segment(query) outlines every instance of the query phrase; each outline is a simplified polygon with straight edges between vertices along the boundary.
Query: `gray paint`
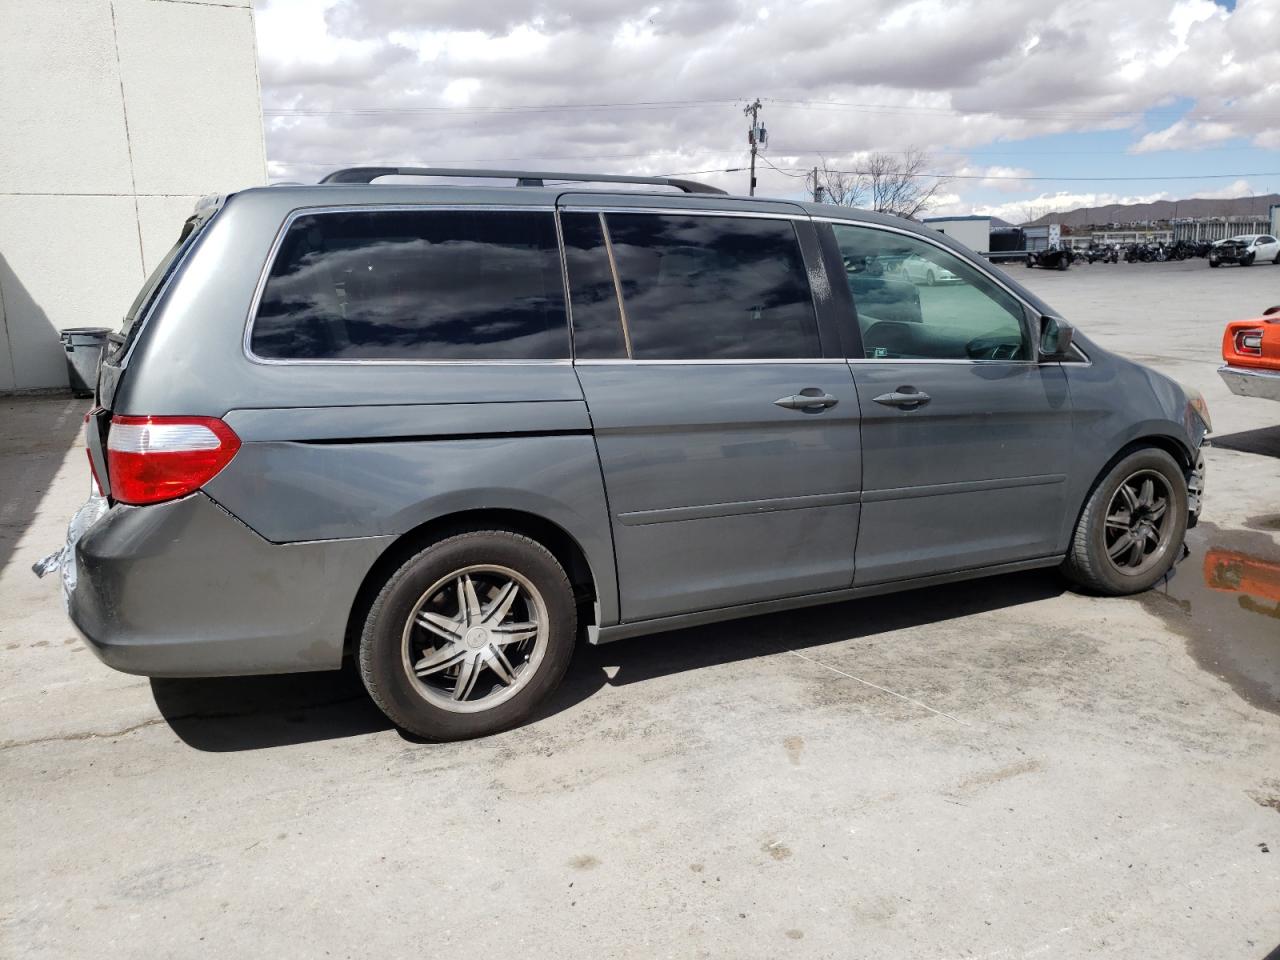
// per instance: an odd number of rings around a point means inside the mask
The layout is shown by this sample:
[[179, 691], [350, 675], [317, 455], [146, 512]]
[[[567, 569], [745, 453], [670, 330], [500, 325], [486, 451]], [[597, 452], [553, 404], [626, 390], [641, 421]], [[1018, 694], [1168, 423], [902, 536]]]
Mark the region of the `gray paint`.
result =
[[[127, 354], [106, 365], [101, 396], [120, 414], [224, 416], [244, 442], [237, 457], [200, 495], [145, 509], [116, 506], [80, 542], [84, 573], [70, 601], [72, 616], [111, 665], [142, 673], [242, 673], [335, 667], [356, 590], [384, 549], [422, 524], [482, 508], [521, 512], [560, 527], [586, 555], [599, 599], [591, 636], [598, 640], [1059, 561], [1086, 493], [1108, 461], [1133, 439], [1163, 437], [1190, 462], [1205, 430], [1176, 383], [1078, 338], [1086, 363], [909, 363], [845, 358], [838, 344], [859, 342], [843, 278], [824, 272], [808, 216], [897, 230], [970, 257], [948, 237], [896, 218], [805, 204], [692, 195], [381, 185], [261, 188], [230, 196], [194, 240]], [[303, 209], [418, 204], [554, 209], [558, 205], [580, 209], [659, 209], [795, 218], [803, 241], [825, 356], [806, 361], [732, 363], [406, 362], [263, 363], [245, 355], [247, 325], [268, 259], [289, 215]], [[783, 409], [773, 401], [815, 386], [839, 399], [822, 414]], [[907, 385], [927, 391], [934, 401], [913, 411], [879, 406], [869, 398]], [[1054, 311], [998, 268], [976, 262], [1037, 315]]]
[[393, 538], [377, 537], [282, 545], [268, 543], [200, 493], [183, 499], [146, 507], [115, 506], [76, 544], [77, 588], [69, 597], [69, 616], [100, 658], [115, 669], [152, 676], [209, 676], [335, 669], [340, 666], [347, 619], [357, 591], [367, 571]]
[[511, 510], [547, 520], [564, 530], [582, 548], [596, 583], [602, 623], [617, 622], [617, 595], [606, 507], [592, 437], [585, 435], [356, 443], [253, 442], [245, 444], [229, 466], [205, 486], [208, 494], [269, 541], [277, 543], [370, 536], [397, 537], [431, 521], [469, 510]]
[[[578, 371], [592, 416], [611, 509], [623, 619], [638, 619], [850, 586], [858, 515], [860, 475], [858, 398], [846, 363], [820, 360], [814, 362], [693, 364], [638, 363], [580, 364]], [[837, 397], [836, 406], [816, 413], [785, 409], [773, 402], [812, 386]], [[672, 510], [665, 522], [635, 524], [635, 514]], [[725, 508], [724, 504], [772, 502], [769, 510]], [[808, 499], [833, 494], [845, 502]]]
[[[1066, 475], [1071, 466], [1072, 410], [1061, 364], [1025, 362], [861, 362], [850, 364], [863, 402], [862, 441], [864, 498], [855, 583], [862, 585], [1063, 552], [1058, 535], [1066, 502]], [[869, 399], [907, 386], [929, 394], [931, 401], [914, 410], [884, 406]]]

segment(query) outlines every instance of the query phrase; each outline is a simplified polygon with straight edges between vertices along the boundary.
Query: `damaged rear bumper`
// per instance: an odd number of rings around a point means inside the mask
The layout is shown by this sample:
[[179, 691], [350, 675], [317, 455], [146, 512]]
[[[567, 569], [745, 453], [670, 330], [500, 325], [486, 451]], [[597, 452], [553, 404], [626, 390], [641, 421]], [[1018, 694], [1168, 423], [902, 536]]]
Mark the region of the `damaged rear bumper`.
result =
[[37, 574], [61, 570], [64, 600], [71, 620], [98, 658], [119, 671], [148, 676], [225, 676], [331, 669], [340, 667], [347, 623], [359, 586], [376, 559], [393, 538], [385, 537], [276, 544], [265, 540], [201, 492], [176, 501], [142, 507], [112, 505], [95, 496], [72, 518], [65, 548], [35, 566]]

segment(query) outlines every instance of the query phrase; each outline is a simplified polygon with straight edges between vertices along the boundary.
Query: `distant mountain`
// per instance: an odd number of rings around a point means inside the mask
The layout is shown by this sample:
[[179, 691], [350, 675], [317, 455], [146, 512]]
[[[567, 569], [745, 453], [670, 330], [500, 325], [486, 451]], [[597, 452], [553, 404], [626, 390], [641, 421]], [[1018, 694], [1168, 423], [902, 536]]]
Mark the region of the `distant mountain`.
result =
[[1253, 215], [1265, 219], [1271, 206], [1280, 203], [1280, 194], [1230, 199], [1195, 198], [1173, 201], [1162, 200], [1149, 203], [1110, 205], [1080, 208], [1065, 212], [1047, 214], [1031, 221], [1029, 225], [1042, 225], [1054, 223], [1075, 227], [1113, 223], [1124, 224], [1166, 220], [1174, 218], [1231, 217]]

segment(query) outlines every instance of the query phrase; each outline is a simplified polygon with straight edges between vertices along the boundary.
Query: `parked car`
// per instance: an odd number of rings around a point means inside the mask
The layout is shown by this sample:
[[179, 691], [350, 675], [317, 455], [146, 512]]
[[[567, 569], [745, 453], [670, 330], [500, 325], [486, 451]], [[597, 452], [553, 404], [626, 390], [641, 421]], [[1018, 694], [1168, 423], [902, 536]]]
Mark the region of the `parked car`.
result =
[[1050, 269], [1067, 270], [1074, 261], [1074, 253], [1068, 248], [1051, 247], [1047, 249], [1027, 252], [1026, 263], [1027, 268], [1038, 267]]
[[1224, 332], [1222, 344], [1223, 365], [1219, 370], [1220, 375], [1233, 393], [1242, 396], [1280, 400], [1280, 304], [1267, 309], [1261, 318], [1229, 322]]
[[[1111, 596], [1145, 591], [1166, 574], [1199, 510], [1208, 412], [1197, 393], [1080, 335], [1037, 296], [944, 235], [900, 218], [844, 208], [736, 197], [688, 181], [630, 178], [652, 192], [611, 188], [609, 176], [361, 167], [332, 174], [320, 185], [247, 189], [203, 204], [135, 302], [103, 362], [85, 432], [93, 481], [90, 499], [71, 521], [66, 547], [43, 567], [60, 569], [69, 616], [96, 654], [116, 670], [159, 677], [333, 670], [353, 656], [372, 697], [395, 723], [426, 738], [470, 738], [521, 722], [556, 688], [580, 639], [595, 644], [720, 620], [1034, 568], [1057, 567], [1083, 589]], [[856, 266], [914, 257], [956, 278], [923, 300], [915, 284], [862, 275]], [[516, 188], [372, 182], [387, 174], [519, 178]]]
[[1265, 234], [1243, 235], [1218, 241], [1211, 246], [1209, 252], [1209, 266], [1215, 268], [1224, 263], [1236, 263], [1242, 266], [1249, 266], [1257, 262], [1267, 262], [1280, 264], [1280, 243], [1275, 236]]
[[934, 262], [918, 255], [912, 254], [901, 261], [900, 269], [903, 276], [915, 283], [934, 286], [940, 283], [956, 283], [960, 279], [945, 268]]

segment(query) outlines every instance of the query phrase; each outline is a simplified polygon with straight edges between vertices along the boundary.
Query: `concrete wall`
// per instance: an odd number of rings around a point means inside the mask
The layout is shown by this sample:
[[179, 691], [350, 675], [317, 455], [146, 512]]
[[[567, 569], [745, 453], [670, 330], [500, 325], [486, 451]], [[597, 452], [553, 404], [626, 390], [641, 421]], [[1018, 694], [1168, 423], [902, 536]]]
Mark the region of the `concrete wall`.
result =
[[266, 171], [253, 16], [250, 0], [0, 0], [0, 311], [0, 391], [66, 386], [66, 373], [57, 330], [75, 325], [116, 327], [145, 278], [172, 243], [199, 196], [265, 183]]

